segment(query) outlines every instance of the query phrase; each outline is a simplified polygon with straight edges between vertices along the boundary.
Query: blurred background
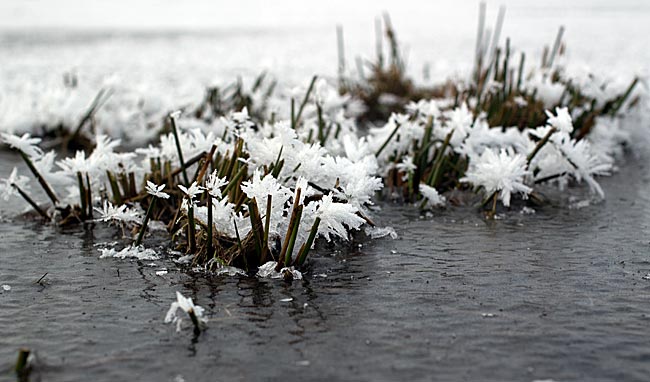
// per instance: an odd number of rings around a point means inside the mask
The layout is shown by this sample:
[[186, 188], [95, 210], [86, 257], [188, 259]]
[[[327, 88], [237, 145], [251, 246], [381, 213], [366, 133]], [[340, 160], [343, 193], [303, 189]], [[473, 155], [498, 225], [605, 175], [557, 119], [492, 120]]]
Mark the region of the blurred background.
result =
[[[365, 0], [352, 2], [340, 0], [313, 2], [294, 0], [277, 1], [251, 0], [246, 1], [98, 0], [1, 0], [0, 8], [0, 130], [25, 130], [28, 123], [21, 114], [56, 114], [60, 106], [49, 105], [43, 100], [61, 85], [64, 74], [71, 73], [78, 78], [79, 104], [71, 107], [83, 109], [100, 87], [108, 84], [117, 89], [116, 98], [146, 101], [152, 108], [181, 105], [201, 100], [206, 85], [227, 83], [240, 76], [246, 80], [266, 70], [285, 84], [305, 83], [314, 74], [335, 77], [337, 69], [336, 25], [343, 26], [346, 66], [352, 72], [356, 71], [356, 59], [371, 60], [375, 57], [375, 19], [385, 11], [389, 14], [406, 58], [409, 73], [420, 82], [440, 82], [450, 76], [466, 76], [472, 65], [480, 1], [379, 1]], [[560, 25], [567, 27], [563, 38], [567, 45], [566, 62], [574, 68], [597, 71], [613, 78], [647, 75], [650, 59], [650, 2], [643, 0], [548, 0], [510, 0], [487, 3], [487, 26], [494, 26], [500, 5], [506, 8], [501, 43], [510, 36], [513, 48], [527, 52], [527, 62], [539, 62], [544, 45], [552, 45]], [[427, 78], [423, 75], [425, 66], [430, 74]]]

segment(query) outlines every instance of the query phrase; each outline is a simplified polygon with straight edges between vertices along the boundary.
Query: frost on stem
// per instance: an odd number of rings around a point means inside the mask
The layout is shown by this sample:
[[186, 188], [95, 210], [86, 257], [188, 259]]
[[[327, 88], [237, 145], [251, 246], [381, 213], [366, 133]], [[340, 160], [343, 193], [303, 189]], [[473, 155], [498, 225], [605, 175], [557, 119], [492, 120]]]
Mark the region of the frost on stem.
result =
[[140, 212], [129, 208], [125, 205], [115, 206], [109, 201], [105, 200], [103, 203], [102, 208], [94, 207], [94, 210], [100, 214], [99, 218], [97, 220], [104, 222], [115, 222], [130, 226], [139, 223], [142, 217]]
[[40, 157], [44, 154], [41, 148], [37, 146], [41, 142], [41, 138], [36, 137], [32, 138], [30, 134], [26, 133], [21, 136], [16, 135], [7, 133], [1, 133], [2, 141], [7, 144], [11, 147], [22, 152], [26, 155], [30, 157], [35, 159]]
[[18, 175], [17, 169], [18, 168], [14, 167], [8, 178], [2, 179], [0, 181], [0, 192], [4, 201], [9, 201], [10, 198], [19, 194], [16, 188], [16, 186], [22, 190], [25, 191], [29, 189], [29, 178], [22, 175]]
[[191, 298], [187, 298], [177, 291], [176, 294], [176, 301], [172, 302], [169, 309], [164, 318], [164, 323], [175, 323], [177, 332], [180, 332], [183, 319], [177, 313], [179, 309], [188, 314], [194, 326], [194, 330], [198, 332], [206, 326], [208, 321], [204, 314], [205, 310], [200, 306], [194, 304]]
[[436, 189], [425, 184], [420, 184], [419, 190], [423, 197], [426, 201], [426, 205], [430, 207], [437, 207], [444, 206], [446, 202], [445, 196], [440, 195]]
[[145, 189], [148, 194], [158, 198], [165, 199], [169, 199], [170, 195], [161, 191], [165, 188], [166, 184], [158, 185], [157, 185], [149, 181], [147, 181], [147, 185], [146, 185]]

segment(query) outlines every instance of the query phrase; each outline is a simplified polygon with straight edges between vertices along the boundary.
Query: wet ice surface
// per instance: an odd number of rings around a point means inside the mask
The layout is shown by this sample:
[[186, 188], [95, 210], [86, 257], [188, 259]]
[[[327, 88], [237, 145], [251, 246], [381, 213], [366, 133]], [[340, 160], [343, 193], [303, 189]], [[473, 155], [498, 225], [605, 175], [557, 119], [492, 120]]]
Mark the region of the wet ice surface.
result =
[[[577, 210], [565, 208], [569, 202], [561, 195], [553, 195], [553, 205], [536, 209], [536, 214], [520, 214], [520, 206], [513, 208], [502, 221], [487, 222], [473, 209], [450, 208], [423, 220], [415, 209], [385, 204], [377, 219], [395, 227], [400, 239], [358, 240], [338, 252], [324, 247], [314, 256], [305, 281], [287, 285], [280, 281], [242, 277], [209, 277], [182, 273], [171, 260], [143, 261], [100, 259], [96, 244], [120, 239], [118, 231], [100, 227], [91, 232], [80, 228], [62, 232], [30, 222], [0, 223], [0, 284], [11, 285], [11, 291], [0, 291], [0, 370], [7, 370], [15, 360], [18, 347], [28, 346], [39, 354], [35, 372], [44, 380], [93, 381], [135, 380], [172, 381], [180, 375], [187, 381], [230, 380], [431, 380], [537, 380], [646, 380], [650, 372], [650, 346], [646, 340], [650, 323], [650, 281], [642, 278], [650, 272], [649, 246], [650, 196], [647, 192], [650, 176], [647, 160], [628, 159], [621, 173], [601, 181], [609, 199]], [[177, 290], [208, 310], [209, 328], [196, 338], [187, 322], [180, 334], [162, 320], [174, 297]], [[569, 192], [584, 198], [586, 189]], [[33, 284], [47, 271], [43, 285]], [[165, 268], [168, 274], [155, 274]]]

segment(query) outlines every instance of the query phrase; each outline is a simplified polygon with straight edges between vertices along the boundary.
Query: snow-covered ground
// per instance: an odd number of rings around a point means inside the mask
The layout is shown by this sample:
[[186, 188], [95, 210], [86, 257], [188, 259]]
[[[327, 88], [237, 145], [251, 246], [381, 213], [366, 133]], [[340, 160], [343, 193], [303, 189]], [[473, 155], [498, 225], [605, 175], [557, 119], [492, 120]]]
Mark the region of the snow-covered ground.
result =
[[[2, 0], [0, 8], [0, 131], [30, 132], [39, 124], [75, 124], [100, 89], [109, 85], [116, 91], [98, 116], [99, 122], [109, 126], [118, 135], [144, 123], [143, 118], [154, 120], [171, 109], [200, 101], [206, 85], [229, 83], [240, 75], [246, 80], [266, 69], [284, 84], [304, 83], [314, 74], [333, 77], [336, 73], [337, 62], [335, 25], [342, 25], [345, 37], [345, 51], [348, 69], [355, 71], [355, 57], [374, 58], [374, 23], [377, 16], [387, 10], [405, 51], [410, 72], [421, 81], [424, 66], [430, 66], [431, 81], [439, 81], [451, 75], [466, 75], [472, 63], [479, 7], [479, 1], [331, 1], [314, 3], [294, 0], [270, 3], [262, 0], [241, 2], [164, 0], [95, 2], [78, 0], [42, 1]], [[587, 67], [625, 83], [635, 75], [647, 76], [649, 69], [650, 3], [642, 0], [606, 1], [516, 1], [488, 2], [487, 24], [493, 26], [499, 5], [506, 5], [506, 13], [502, 41], [509, 35], [515, 48], [526, 51], [528, 62], [538, 61], [544, 45], [551, 45], [560, 25], [566, 26], [565, 40], [568, 46], [568, 60], [573, 67]], [[63, 85], [63, 77], [67, 72], [78, 76], [79, 84], [73, 91]]]

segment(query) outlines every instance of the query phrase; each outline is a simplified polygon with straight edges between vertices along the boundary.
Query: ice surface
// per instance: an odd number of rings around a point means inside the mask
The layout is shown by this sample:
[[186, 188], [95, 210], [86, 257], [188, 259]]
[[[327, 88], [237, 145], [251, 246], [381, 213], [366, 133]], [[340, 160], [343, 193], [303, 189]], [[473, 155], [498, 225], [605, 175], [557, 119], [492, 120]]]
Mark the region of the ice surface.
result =
[[159, 259], [158, 254], [153, 249], [149, 248], [145, 248], [141, 246], [137, 247], [128, 246], [123, 249], [118, 251], [113, 248], [108, 248], [98, 249], [101, 253], [100, 258], [110, 258], [110, 257], [123, 259], [128, 258], [135, 258], [139, 260], [155, 260]]

